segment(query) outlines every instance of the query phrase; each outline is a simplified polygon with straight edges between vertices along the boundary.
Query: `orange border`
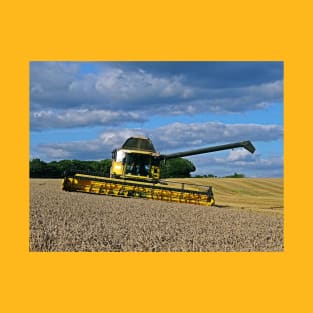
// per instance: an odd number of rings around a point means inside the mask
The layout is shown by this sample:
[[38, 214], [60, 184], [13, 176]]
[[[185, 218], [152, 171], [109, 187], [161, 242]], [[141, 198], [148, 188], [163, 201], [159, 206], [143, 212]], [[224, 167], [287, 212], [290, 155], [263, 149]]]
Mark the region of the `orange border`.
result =
[[[200, 312], [204, 311], [221, 312], [283, 312], [287, 310], [308, 311], [311, 306], [308, 284], [312, 280], [311, 233], [312, 211], [306, 197], [310, 183], [305, 183], [299, 175], [310, 177], [310, 151], [302, 148], [308, 145], [303, 126], [310, 125], [309, 96], [311, 85], [312, 50], [309, 46], [311, 13], [306, 1], [301, 1], [295, 6], [285, 1], [265, 1], [257, 3], [239, 0], [234, 2], [224, 1], [209, 5], [204, 1], [183, 2], [175, 1], [161, 1], [148, 4], [143, 1], [120, 1], [106, 5], [102, 0], [79, 4], [75, 1], [56, 1], [44, 4], [40, 1], [11, 1], [1, 5], [0, 15], [2, 50], [1, 66], [2, 134], [2, 171], [1, 188], [3, 199], [1, 222], [1, 292], [2, 300], [0, 305], [3, 312], [93, 312], [98, 311], [119, 312]], [[29, 194], [28, 187], [29, 132], [29, 80], [28, 65], [30, 60], [231, 60], [272, 60], [285, 62], [285, 252], [281, 253], [56, 253], [28, 253], [28, 217]]]

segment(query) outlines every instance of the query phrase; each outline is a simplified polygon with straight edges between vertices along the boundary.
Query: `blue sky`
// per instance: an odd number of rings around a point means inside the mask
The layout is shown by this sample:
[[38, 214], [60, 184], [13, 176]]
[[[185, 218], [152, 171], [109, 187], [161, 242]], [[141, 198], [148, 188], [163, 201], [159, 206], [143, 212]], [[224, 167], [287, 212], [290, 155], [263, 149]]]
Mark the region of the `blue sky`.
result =
[[250, 177], [283, 177], [283, 62], [30, 62], [30, 159], [37, 158], [46, 161], [67, 159], [96, 160], [110, 158], [112, 149], [120, 146], [129, 136], [142, 135], [150, 137], [158, 151], [166, 153], [246, 140], [252, 140], [257, 151], [251, 155], [240, 149], [188, 157], [197, 167], [195, 174], [205, 174], [212, 173], [218, 176], [223, 176], [238, 172]]

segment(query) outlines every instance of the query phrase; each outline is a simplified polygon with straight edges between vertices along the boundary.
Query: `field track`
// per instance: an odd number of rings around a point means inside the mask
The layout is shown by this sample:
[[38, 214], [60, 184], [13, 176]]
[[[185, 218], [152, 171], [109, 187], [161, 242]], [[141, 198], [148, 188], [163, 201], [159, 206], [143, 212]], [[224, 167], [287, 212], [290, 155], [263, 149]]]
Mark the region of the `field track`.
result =
[[212, 185], [217, 205], [212, 207], [188, 204], [173, 203], [154, 200], [122, 198], [64, 191], [61, 188], [61, 180], [45, 179], [30, 179], [30, 230], [29, 247], [30, 251], [46, 252], [50, 251], [67, 252], [83, 251], [132, 252], [184, 252], [247, 251], [283, 251], [284, 247], [283, 188], [283, 179], [233, 179], [212, 178], [208, 179], [184, 179], [183, 181], [199, 184]]

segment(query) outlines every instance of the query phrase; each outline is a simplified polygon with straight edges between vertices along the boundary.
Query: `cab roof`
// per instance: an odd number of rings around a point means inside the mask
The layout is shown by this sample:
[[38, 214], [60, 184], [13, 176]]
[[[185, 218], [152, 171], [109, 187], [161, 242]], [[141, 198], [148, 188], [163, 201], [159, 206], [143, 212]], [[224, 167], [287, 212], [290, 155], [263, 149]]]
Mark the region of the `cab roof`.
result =
[[134, 150], [151, 152], [156, 153], [156, 151], [151, 140], [149, 138], [145, 137], [129, 137], [122, 146], [121, 148], [124, 149]]

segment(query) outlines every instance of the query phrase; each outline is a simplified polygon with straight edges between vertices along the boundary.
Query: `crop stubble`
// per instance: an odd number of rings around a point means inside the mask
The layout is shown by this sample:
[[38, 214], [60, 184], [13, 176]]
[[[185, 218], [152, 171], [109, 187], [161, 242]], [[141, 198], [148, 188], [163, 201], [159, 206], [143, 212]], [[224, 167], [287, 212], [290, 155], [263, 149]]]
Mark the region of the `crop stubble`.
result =
[[30, 179], [30, 251], [157, 251], [180, 251], [184, 252], [213, 251], [283, 251], [283, 210], [269, 206], [256, 210], [255, 206], [233, 205], [221, 205], [217, 207], [209, 207], [140, 199], [121, 198], [61, 191], [61, 180], [37, 179]]

